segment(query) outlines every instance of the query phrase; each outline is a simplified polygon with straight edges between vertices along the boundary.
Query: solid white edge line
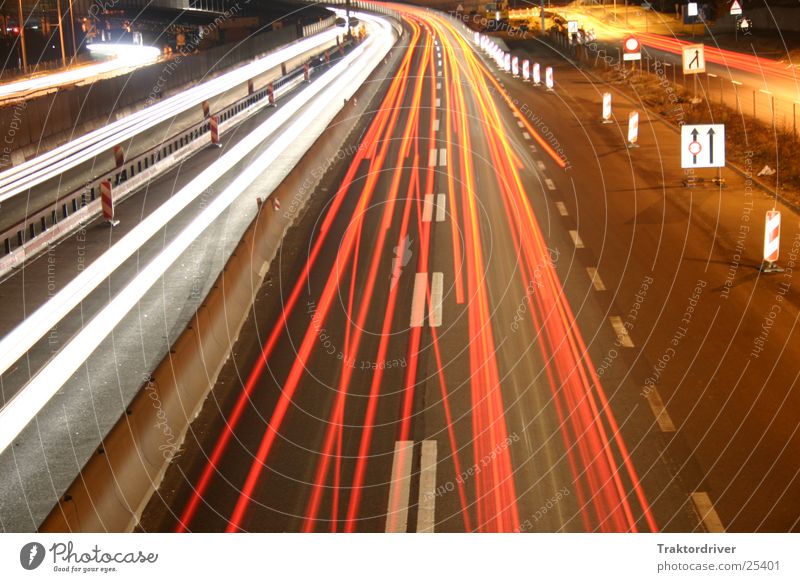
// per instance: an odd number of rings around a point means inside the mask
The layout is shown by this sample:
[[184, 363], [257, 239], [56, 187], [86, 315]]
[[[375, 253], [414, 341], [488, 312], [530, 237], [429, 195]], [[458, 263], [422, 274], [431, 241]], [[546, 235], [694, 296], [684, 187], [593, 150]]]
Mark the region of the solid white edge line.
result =
[[417, 526], [416, 531], [419, 533], [433, 533], [435, 525], [435, 501], [437, 453], [437, 442], [434, 440], [423, 440], [421, 450], [421, 468], [419, 486], [419, 497], [417, 517]]

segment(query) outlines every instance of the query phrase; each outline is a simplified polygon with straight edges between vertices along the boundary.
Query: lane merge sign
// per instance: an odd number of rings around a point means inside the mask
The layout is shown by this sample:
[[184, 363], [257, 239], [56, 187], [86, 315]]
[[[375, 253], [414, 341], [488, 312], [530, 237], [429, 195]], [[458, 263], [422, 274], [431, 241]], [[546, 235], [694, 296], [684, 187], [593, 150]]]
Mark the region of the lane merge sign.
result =
[[682, 62], [684, 74], [692, 74], [705, 73], [706, 71], [704, 53], [704, 44], [691, 44], [682, 46]]
[[686, 124], [681, 127], [681, 168], [709, 168], [725, 166], [725, 124], [706, 124], [702, 125]]

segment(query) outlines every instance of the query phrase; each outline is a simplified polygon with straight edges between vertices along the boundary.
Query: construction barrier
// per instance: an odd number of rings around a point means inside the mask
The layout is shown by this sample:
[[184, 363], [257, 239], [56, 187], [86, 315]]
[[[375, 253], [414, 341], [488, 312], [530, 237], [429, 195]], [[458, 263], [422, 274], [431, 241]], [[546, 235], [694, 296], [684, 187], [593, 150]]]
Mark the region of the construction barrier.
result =
[[629, 115], [627, 141], [628, 139], [628, 147], [638, 147], [638, 137], [639, 117], [639, 113], [635, 111], [631, 111]]

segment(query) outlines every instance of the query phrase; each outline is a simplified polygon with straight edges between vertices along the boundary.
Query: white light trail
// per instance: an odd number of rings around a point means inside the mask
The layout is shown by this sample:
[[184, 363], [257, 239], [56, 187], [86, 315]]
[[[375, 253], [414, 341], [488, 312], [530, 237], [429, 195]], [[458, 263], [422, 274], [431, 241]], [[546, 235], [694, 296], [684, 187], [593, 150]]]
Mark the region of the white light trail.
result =
[[[326, 114], [332, 120], [344, 98], [349, 98], [387, 54], [393, 43], [392, 28], [385, 20], [364, 13], [361, 18], [380, 29], [292, 100], [194, 179], [89, 266], [60, 292], [0, 341], [0, 373], [4, 372], [130, 256], [207, 188], [286, 123], [292, 123], [253, 161], [172, 241], [51, 359], [17, 395], [0, 410], [0, 454], [9, 445], [172, 264], [204, 230], [218, 218], [259, 175], [310, 125]], [[338, 104], [321, 112], [319, 107], [309, 107], [303, 111], [298, 111], [315, 98], [320, 104]]]

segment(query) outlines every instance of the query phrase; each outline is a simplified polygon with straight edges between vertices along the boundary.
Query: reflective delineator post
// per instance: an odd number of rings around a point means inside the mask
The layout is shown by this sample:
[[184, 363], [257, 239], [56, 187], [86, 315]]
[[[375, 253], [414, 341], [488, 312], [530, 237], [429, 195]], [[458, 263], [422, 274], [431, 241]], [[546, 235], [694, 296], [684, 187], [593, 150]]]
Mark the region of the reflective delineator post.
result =
[[524, 59], [526, 60], [523, 60], [522, 69], [522, 75], [523, 79], [526, 83], [530, 81], [530, 62], [528, 59]]
[[638, 147], [638, 137], [639, 115], [637, 111], [633, 111], [629, 114], [628, 131], [628, 147], [631, 148]]
[[533, 66], [532, 77], [533, 75], [533, 81], [536, 86], [541, 85], [541, 81], [540, 64], [538, 63], [534, 63]]
[[114, 206], [112, 192], [111, 180], [103, 180], [100, 184], [101, 205], [103, 218], [108, 221], [111, 226], [115, 226], [119, 224], [119, 221], [114, 219]]
[[267, 87], [267, 91], [268, 101], [269, 105], [274, 106], [275, 104], [274, 89], [273, 84], [274, 83], [270, 82]]
[[519, 60], [517, 56], [513, 56], [511, 60], [511, 66], [512, 76], [515, 77], [519, 77]]
[[207, 100], [203, 100], [202, 105], [203, 117], [206, 118], [208, 117], [210, 113], [210, 109], [209, 104]]
[[304, 79], [306, 82], [310, 82], [310, 68], [308, 63], [304, 63]]
[[552, 67], [547, 66], [545, 72], [545, 83], [548, 91], [553, 91], [554, 86], [553, 75], [553, 71]]
[[248, 95], [252, 95], [255, 92], [254, 87], [254, 82], [251, 78], [251, 80], [248, 80]]
[[760, 270], [767, 273], [774, 272], [781, 272], [784, 270], [776, 265], [779, 255], [781, 220], [781, 215], [780, 211], [774, 210], [769, 210], [766, 214], [765, 224], [764, 245], [764, 261]]
[[603, 95], [603, 101], [602, 118], [604, 124], [608, 124], [612, 123], [612, 109], [611, 102], [612, 98], [611, 93], [605, 92]]

